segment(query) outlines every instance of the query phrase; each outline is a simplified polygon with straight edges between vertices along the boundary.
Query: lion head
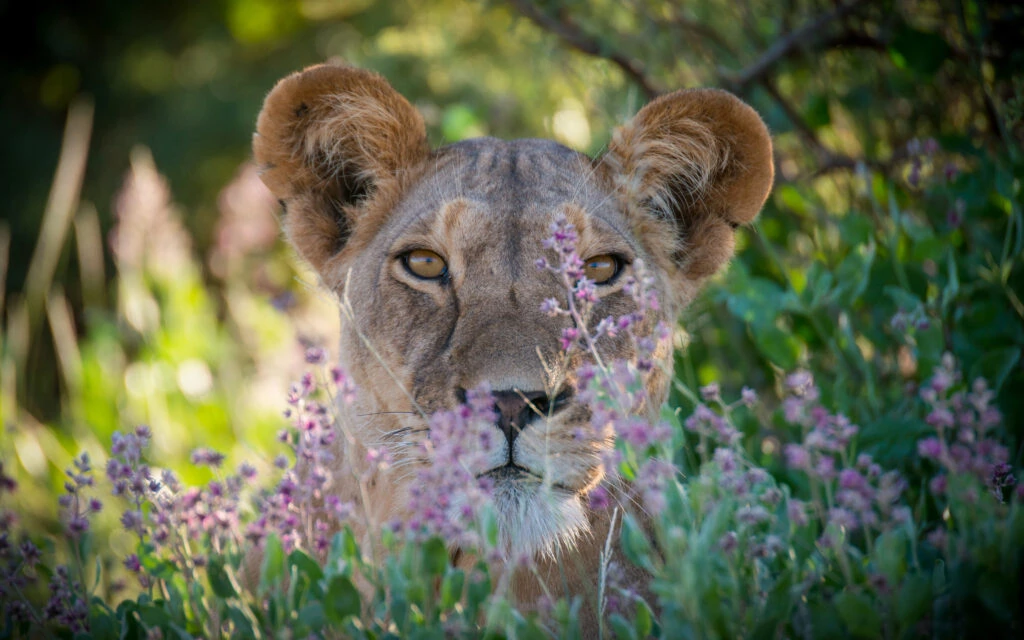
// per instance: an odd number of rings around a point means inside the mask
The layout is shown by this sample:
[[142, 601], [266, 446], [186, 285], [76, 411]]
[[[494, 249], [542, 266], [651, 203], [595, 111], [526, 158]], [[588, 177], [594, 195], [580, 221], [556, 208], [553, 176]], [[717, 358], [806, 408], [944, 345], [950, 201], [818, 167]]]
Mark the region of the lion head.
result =
[[[556, 546], [580, 547], [603, 519], [588, 508], [587, 494], [603, 479], [602, 454], [614, 445], [611, 433], [580, 439], [575, 434], [589, 424], [590, 410], [579, 400], [574, 371], [590, 356], [580, 351], [564, 359], [559, 342], [569, 319], [541, 312], [542, 301], [567, 296], [562, 281], [534, 265], [549, 254], [542, 244], [556, 218], [565, 217], [578, 233], [577, 250], [597, 291], [593, 317], [628, 315], [636, 304], [623, 287], [642, 260], [661, 303], [652, 319], [670, 322], [733, 253], [735, 227], [751, 221], [762, 207], [773, 181], [772, 141], [755, 111], [731, 94], [716, 90], [684, 90], [654, 99], [614, 134], [606, 153], [596, 159], [548, 140], [473, 139], [431, 149], [421, 115], [378, 74], [346, 66], [320, 65], [286, 77], [270, 92], [259, 118], [253, 146], [262, 178], [286, 209], [285, 230], [296, 250], [318, 272], [324, 287], [344, 298], [347, 311], [340, 340], [343, 363], [362, 389], [336, 490], [364, 504], [378, 523], [400, 516], [413, 475], [401, 470], [419, 454], [413, 445], [427, 436], [427, 415], [465, 402], [467, 391], [488, 384], [494, 395], [500, 445], [473, 471], [492, 476], [504, 538], [521, 552], [549, 551]], [[359, 491], [348, 477], [356, 477], [364, 447], [385, 447], [394, 459], [393, 471], [380, 471]], [[655, 351], [666, 365], [648, 378], [648, 410], [656, 410], [668, 391], [671, 345], [663, 338]], [[634, 342], [621, 336], [602, 340], [598, 352], [608, 360], [632, 358]]]

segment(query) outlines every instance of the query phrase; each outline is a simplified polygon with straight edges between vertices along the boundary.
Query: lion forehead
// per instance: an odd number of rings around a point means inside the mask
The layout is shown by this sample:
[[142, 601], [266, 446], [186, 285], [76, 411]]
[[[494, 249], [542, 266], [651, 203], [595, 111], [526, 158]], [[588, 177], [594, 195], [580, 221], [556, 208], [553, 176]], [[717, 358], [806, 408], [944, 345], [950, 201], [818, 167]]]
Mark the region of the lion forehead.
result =
[[549, 212], [570, 201], [596, 205], [604, 199], [603, 188], [594, 180], [593, 162], [589, 157], [549, 140], [533, 139], [506, 141], [493, 138], [477, 138], [446, 146], [435, 152], [427, 164], [422, 178], [403, 200], [398, 217], [403, 218], [403, 210], [416, 210], [416, 217], [422, 219], [427, 211], [441, 211], [448, 202], [463, 200], [476, 204], [477, 211], [490, 217], [511, 219]]

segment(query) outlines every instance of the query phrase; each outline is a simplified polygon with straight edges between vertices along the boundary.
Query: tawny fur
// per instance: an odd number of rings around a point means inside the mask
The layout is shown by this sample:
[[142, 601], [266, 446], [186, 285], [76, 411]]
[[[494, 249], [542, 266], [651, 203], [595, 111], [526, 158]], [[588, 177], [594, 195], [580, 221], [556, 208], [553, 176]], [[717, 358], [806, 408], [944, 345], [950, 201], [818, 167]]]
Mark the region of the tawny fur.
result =
[[[596, 161], [549, 141], [477, 139], [430, 151], [421, 116], [377, 74], [348, 67], [323, 64], [285, 78], [270, 93], [258, 121], [254, 150], [264, 181], [288, 209], [285, 227], [291, 242], [319, 273], [326, 288], [344, 298], [341, 360], [362, 389], [355, 406], [343, 413], [332, 492], [363, 507], [368, 525], [356, 525], [365, 546], [371, 544], [380, 526], [407, 513], [407, 491], [422, 460], [416, 445], [426, 437], [426, 415], [458, 404], [459, 392], [487, 382], [495, 390], [554, 393], [575, 386], [575, 369], [590, 356], [561, 357], [557, 339], [568, 321], [543, 315], [538, 307], [545, 298], [566, 298], [559, 281], [532, 266], [538, 257], [550, 257], [540, 245], [556, 216], [563, 213], [578, 228], [581, 257], [614, 254], [623, 258], [623, 276], [600, 287], [593, 320], [632, 312], [635, 307], [622, 284], [641, 259], [648, 267], [663, 305], [644, 329], [663, 319], [671, 325], [707, 278], [723, 267], [733, 253], [733, 228], [750, 222], [762, 207], [773, 182], [771, 139], [757, 113], [732, 95], [718, 90], [680, 91], [654, 100], [616, 133], [607, 153]], [[524, 430], [506, 454], [566, 490], [561, 508], [529, 514], [579, 513], [582, 520], [550, 525], [506, 518], [506, 540], [536, 554], [536, 572], [511, 575], [512, 595], [529, 604], [544, 592], [585, 596], [585, 628], [594, 630], [600, 553], [609, 534], [611, 512], [587, 508], [587, 494], [606, 477], [600, 455], [615, 445], [610, 432], [582, 442], [573, 435], [590, 424], [587, 406], [574, 402], [556, 416]], [[444, 257], [450, 271], [445, 281], [419, 280], [404, 267], [400, 256], [412, 248], [429, 249]], [[668, 393], [672, 346], [665, 340], [657, 346], [663, 367], [647, 380], [648, 412], [653, 416]], [[601, 340], [602, 359], [632, 358], [633, 341], [621, 336]], [[395, 459], [391, 469], [373, 471], [366, 466], [366, 447], [385, 447]], [[646, 575], [617, 557], [636, 586], [646, 594]]]

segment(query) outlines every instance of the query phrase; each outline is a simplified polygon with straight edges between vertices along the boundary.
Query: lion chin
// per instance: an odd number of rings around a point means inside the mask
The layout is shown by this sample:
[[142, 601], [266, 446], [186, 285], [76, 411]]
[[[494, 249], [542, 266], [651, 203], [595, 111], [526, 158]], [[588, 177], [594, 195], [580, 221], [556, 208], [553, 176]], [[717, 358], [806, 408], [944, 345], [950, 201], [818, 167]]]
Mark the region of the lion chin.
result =
[[577, 493], [545, 483], [542, 479], [520, 467], [510, 464], [490, 471], [486, 475], [494, 480], [492, 498], [499, 525], [499, 548], [512, 560], [538, 557], [555, 558], [560, 551], [574, 549], [579, 538], [590, 533], [590, 526], [583, 500]]

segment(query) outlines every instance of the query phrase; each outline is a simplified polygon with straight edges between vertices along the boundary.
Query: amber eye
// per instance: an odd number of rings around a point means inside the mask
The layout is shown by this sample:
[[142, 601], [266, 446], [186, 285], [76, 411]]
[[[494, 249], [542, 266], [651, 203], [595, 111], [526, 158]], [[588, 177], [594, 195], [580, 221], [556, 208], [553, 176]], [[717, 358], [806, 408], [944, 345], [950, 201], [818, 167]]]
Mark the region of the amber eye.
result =
[[592, 257], [588, 259], [584, 262], [584, 271], [587, 278], [594, 281], [597, 284], [605, 283], [612, 279], [618, 272], [620, 267], [620, 260], [612, 255], [605, 254]]
[[447, 272], [447, 265], [443, 259], [435, 252], [423, 249], [417, 249], [408, 253], [403, 256], [403, 260], [406, 267], [412, 274], [420, 278], [427, 279], [435, 279], [443, 277]]

